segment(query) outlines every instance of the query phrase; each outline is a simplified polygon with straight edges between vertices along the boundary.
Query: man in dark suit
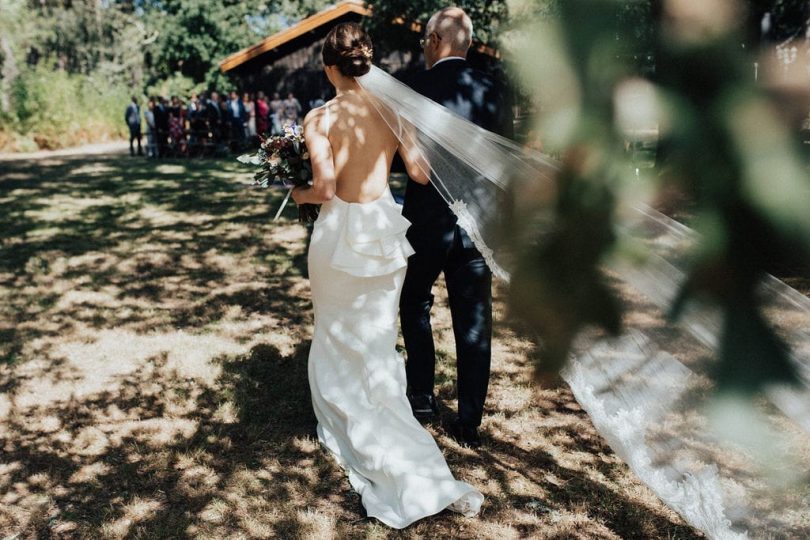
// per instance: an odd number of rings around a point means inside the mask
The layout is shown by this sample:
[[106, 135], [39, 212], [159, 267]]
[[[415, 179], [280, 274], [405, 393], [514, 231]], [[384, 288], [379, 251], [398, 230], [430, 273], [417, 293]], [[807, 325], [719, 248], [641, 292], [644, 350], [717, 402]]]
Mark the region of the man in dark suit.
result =
[[128, 126], [130, 134], [129, 143], [131, 156], [135, 155], [134, 141], [137, 140], [137, 153], [139, 156], [143, 155], [141, 140], [142, 140], [141, 121], [141, 116], [137, 98], [136, 96], [131, 96], [131, 102], [125, 110], [125, 120]]
[[248, 117], [247, 110], [242, 100], [237, 92], [233, 91], [230, 94], [230, 98], [227, 103], [227, 109], [231, 132], [231, 138], [234, 144], [240, 147], [243, 143], [245, 136], [245, 123]]
[[[407, 354], [408, 396], [415, 416], [422, 420], [431, 418], [438, 412], [434, 395], [435, 351], [430, 318], [433, 296], [430, 290], [441, 272], [445, 276], [457, 350], [458, 418], [455, 426], [456, 436], [469, 446], [476, 447], [481, 445], [479, 432], [490, 372], [492, 320], [491, 273], [483, 258], [435, 188], [429, 184], [421, 185], [409, 179], [406, 189], [403, 214], [412, 224], [407, 236], [416, 253], [410, 258], [400, 303], [400, 318]], [[511, 135], [511, 112], [503, 85], [491, 77], [471, 67], [466, 60], [472, 37], [472, 22], [463, 10], [453, 7], [438, 11], [428, 22], [422, 43], [427, 70], [408, 81], [413, 89], [483, 128], [507, 136]]]
[[162, 157], [168, 155], [169, 139], [169, 116], [168, 103], [165, 97], [161, 96], [156, 99], [156, 106], [154, 112], [155, 128], [156, 130], [158, 155]]

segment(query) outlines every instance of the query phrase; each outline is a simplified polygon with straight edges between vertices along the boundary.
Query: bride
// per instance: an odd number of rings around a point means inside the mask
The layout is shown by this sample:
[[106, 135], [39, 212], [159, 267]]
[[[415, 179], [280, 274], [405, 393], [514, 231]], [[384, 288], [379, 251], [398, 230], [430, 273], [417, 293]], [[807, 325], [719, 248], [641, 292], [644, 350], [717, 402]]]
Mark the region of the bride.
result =
[[378, 111], [369, 103], [356, 79], [371, 70], [372, 42], [358, 24], [347, 23], [336, 26], [326, 37], [322, 53], [325, 73], [336, 90], [336, 98], [306, 115], [304, 133], [312, 164], [313, 180], [311, 187], [293, 189], [292, 197], [298, 203], [323, 204], [312, 234], [308, 262], [316, 324], [309, 357], [308, 372], [319, 439], [347, 472], [350, 483], [360, 495], [367, 514], [394, 528], [402, 528], [446, 508], [471, 517], [479, 512], [484, 497], [470, 485], [454, 479], [435, 441], [413, 416], [406, 394], [405, 362], [396, 351], [398, 308], [408, 257], [414, 253], [405, 236], [410, 223], [403, 216], [390, 191], [387, 180], [394, 155], [399, 152], [412, 179], [425, 184], [429, 181], [416, 153], [405, 150]]

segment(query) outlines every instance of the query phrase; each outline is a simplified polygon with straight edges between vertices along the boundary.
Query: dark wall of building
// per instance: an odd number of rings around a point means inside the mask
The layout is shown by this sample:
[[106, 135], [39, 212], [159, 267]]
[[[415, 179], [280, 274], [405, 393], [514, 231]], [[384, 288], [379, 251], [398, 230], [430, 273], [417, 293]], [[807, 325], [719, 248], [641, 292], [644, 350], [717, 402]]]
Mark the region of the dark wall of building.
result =
[[[329, 101], [334, 95], [334, 89], [328, 81], [322, 69], [321, 50], [326, 35], [333, 26], [345, 21], [359, 21], [362, 16], [350, 14], [346, 16], [296, 39], [278, 48], [257, 57], [236, 68], [232, 73], [238, 80], [242, 91], [255, 92], [260, 90], [271, 96], [276, 91], [284, 98], [290, 91], [297, 97], [306, 112], [310, 109], [309, 103], [318, 98]], [[421, 53], [410, 51], [375, 51], [374, 63], [397, 77], [405, 76], [408, 72], [422, 70], [424, 66]], [[468, 58], [476, 68], [488, 70], [498, 69], [499, 62], [495, 59], [472, 50]]]

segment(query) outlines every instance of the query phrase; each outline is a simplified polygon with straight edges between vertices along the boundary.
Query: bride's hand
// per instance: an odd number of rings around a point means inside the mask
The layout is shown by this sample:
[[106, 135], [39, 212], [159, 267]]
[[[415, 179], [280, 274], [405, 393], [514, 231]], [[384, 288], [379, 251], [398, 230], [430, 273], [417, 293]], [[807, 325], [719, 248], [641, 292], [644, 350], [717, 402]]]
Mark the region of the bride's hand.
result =
[[308, 189], [301, 186], [297, 186], [292, 189], [291, 197], [298, 206], [305, 203], [304, 199], [304, 195], [303, 190]]

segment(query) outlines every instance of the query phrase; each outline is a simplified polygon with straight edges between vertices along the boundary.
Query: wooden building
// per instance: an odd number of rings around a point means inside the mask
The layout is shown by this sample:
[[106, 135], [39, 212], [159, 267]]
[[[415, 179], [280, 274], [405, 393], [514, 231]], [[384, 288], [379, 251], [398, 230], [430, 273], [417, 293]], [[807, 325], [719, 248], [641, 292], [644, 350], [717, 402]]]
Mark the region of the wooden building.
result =
[[[344, 0], [282, 31], [268, 37], [254, 45], [230, 55], [220, 63], [220, 69], [237, 77], [243, 91], [262, 91], [271, 96], [275, 91], [285, 97], [288, 92], [293, 92], [307, 111], [309, 101], [319, 98], [327, 100], [333, 96], [333, 90], [322, 70], [321, 51], [326, 34], [337, 24], [350, 21], [359, 22], [371, 13], [364, 2], [357, 0]], [[404, 51], [375, 51], [374, 63], [395, 75], [399, 75], [410, 70], [424, 69], [420, 51], [414, 50]], [[492, 69], [499, 64], [497, 51], [477, 43], [470, 52], [468, 59], [475, 66], [484, 69]], [[419, 24], [412, 24], [414, 43], [418, 43], [420, 28]]]

